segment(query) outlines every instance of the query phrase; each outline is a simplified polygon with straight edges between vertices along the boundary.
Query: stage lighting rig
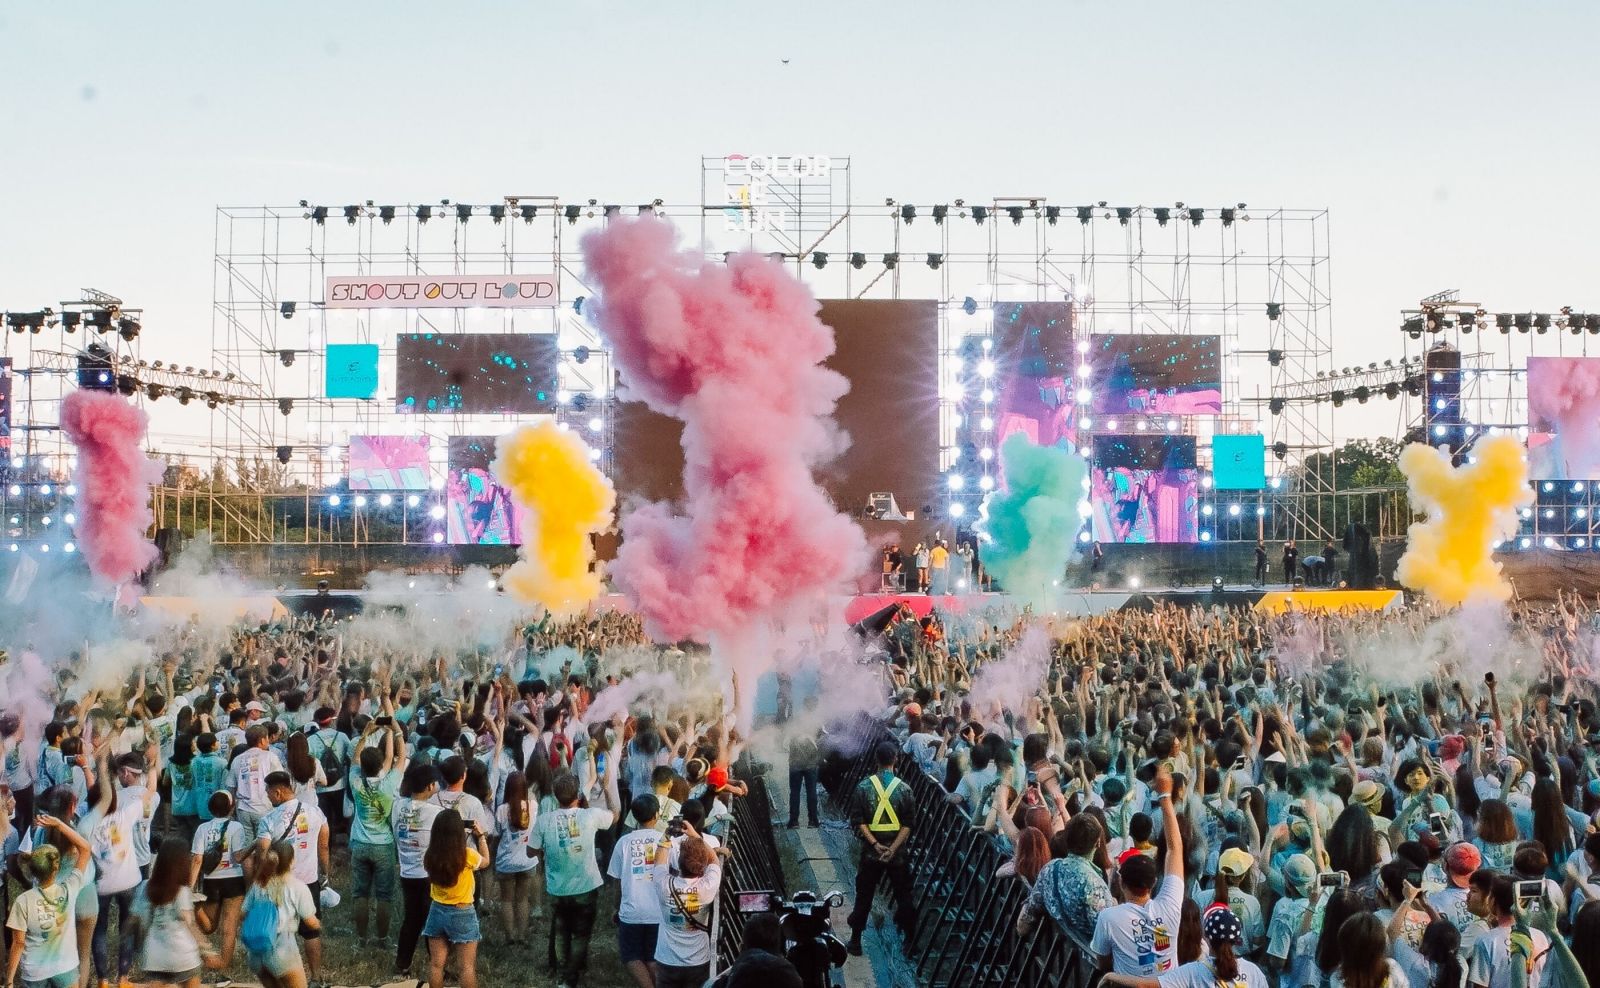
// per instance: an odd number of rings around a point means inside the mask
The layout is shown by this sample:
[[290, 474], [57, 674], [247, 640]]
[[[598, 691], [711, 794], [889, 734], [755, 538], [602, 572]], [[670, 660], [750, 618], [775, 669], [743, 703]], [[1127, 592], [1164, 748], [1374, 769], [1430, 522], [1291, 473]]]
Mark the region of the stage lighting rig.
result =
[[812, 262], [815, 268], [820, 270], [826, 267], [828, 260], [828, 254], [825, 252], [817, 251], [812, 254]]
[[974, 220], [978, 225], [982, 225], [987, 218], [989, 212], [988, 207], [981, 205], [974, 205], [972, 208], [972, 216]]
[[1204, 208], [1193, 207], [1188, 209], [1187, 213], [1187, 217], [1191, 224], [1196, 227], [1200, 225], [1204, 218]]
[[525, 223], [530, 223], [537, 217], [538, 208], [536, 204], [521, 204], [519, 208], [519, 212], [522, 219]]
[[1133, 207], [1117, 207], [1115, 211], [1120, 225], [1125, 227], [1129, 225], [1134, 212]]
[[419, 205], [416, 209], [416, 217], [419, 223], [424, 224], [428, 222], [432, 216], [432, 205]]
[[900, 209], [900, 216], [903, 222], [910, 225], [914, 220], [917, 213], [916, 207], [911, 204], [903, 204]]
[[1076, 217], [1081, 224], [1086, 225], [1093, 219], [1093, 206], [1080, 206], [1075, 209]]
[[1024, 209], [1020, 206], [1008, 206], [1006, 209], [1008, 215], [1014, 225], [1021, 225], [1024, 214]]
[[866, 261], [866, 255], [861, 252], [852, 252], [850, 256], [850, 263], [852, 267], [857, 270], [864, 268]]
[[473, 212], [473, 206], [469, 204], [459, 203], [455, 205], [455, 210], [457, 221], [465, 225], [470, 219]]
[[281, 316], [285, 319], [292, 319], [296, 310], [296, 302], [292, 301], [285, 301], [280, 304], [280, 310]]
[[493, 204], [489, 206], [489, 213], [494, 224], [501, 224], [505, 218], [506, 212], [506, 207], [502, 204]]
[[937, 270], [941, 267], [944, 257], [943, 253], [935, 253], [931, 252], [927, 254], [927, 264], [930, 269]]
[[1171, 215], [1171, 208], [1162, 206], [1164, 207], [1154, 207], [1153, 210], [1154, 215], [1160, 227], [1166, 227], [1170, 221]]
[[1232, 208], [1221, 208], [1219, 213], [1222, 224], [1225, 228], [1233, 226], [1236, 216], [1236, 211]]
[[574, 225], [580, 217], [582, 211], [581, 206], [574, 204], [569, 204], [564, 207], [563, 216], [570, 225]]
[[361, 213], [361, 207], [356, 205], [348, 205], [343, 208], [343, 215], [348, 225], [354, 226]]

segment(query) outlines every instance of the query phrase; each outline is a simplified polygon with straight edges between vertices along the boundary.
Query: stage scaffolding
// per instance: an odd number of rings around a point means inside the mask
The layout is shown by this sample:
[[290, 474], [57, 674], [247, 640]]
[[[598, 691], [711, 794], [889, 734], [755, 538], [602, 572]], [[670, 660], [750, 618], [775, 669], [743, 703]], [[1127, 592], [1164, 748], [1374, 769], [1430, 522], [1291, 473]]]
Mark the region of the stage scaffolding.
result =
[[[602, 468], [612, 470], [614, 378], [610, 355], [580, 309], [589, 294], [577, 246], [585, 233], [645, 211], [669, 218], [716, 260], [733, 250], [777, 255], [822, 298], [932, 298], [941, 301], [940, 357], [946, 363], [966, 336], [993, 332], [988, 313], [997, 302], [1072, 300], [1079, 339], [1091, 333], [1213, 334], [1222, 338], [1224, 414], [1183, 418], [1179, 432], [1196, 436], [1205, 469], [1209, 434], [1263, 432], [1286, 453], [1267, 459], [1274, 485], [1256, 495], [1204, 495], [1208, 541], [1325, 537], [1312, 505], [1332, 493], [1325, 477], [1295, 469], [1308, 454], [1331, 448], [1331, 410], [1317, 403], [1296, 404], [1284, 415], [1267, 415], [1268, 390], [1244, 389], [1243, 380], [1308, 378], [1331, 369], [1332, 336], [1328, 214], [1325, 210], [1250, 207], [1244, 204], [1151, 206], [1059, 201], [1040, 195], [854, 202], [850, 159], [842, 157], [708, 157], [702, 161], [700, 204], [526, 194], [474, 201], [316, 203], [220, 208], [216, 212], [212, 343], [216, 367], [257, 385], [261, 398], [222, 406], [212, 417], [209, 455], [184, 458], [157, 496], [159, 524], [190, 534], [209, 528], [219, 545], [435, 546], [447, 436], [501, 433], [528, 417], [399, 415], [392, 404], [395, 336], [407, 332], [555, 332], [560, 338], [562, 389], [593, 401], [584, 414], [558, 414], [602, 451]], [[560, 301], [554, 309], [331, 309], [323, 306], [323, 278], [332, 275], [427, 275], [493, 273], [554, 274]], [[349, 436], [423, 433], [432, 440], [433, 489], [407, 493], [352, 492], [345, 483]], [[381, 350], [379, 398], [369, 401], [323, 398], [324, 353], [329, 343], [377, 343]], [[955, 455], [955, 404], [941, 394], [941, 463], [948, 467]]]

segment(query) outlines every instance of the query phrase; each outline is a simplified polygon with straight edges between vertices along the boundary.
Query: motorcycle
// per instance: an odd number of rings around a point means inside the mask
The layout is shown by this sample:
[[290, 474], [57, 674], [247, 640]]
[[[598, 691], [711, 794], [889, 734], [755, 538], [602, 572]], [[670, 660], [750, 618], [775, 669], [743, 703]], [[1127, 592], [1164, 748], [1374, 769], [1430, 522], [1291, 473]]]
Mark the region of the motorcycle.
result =
[[[798, 891], [789, 902], [770, 891], [738, 893], [737, 900], [739, 912], [746, 915], [770, 912], [777, 912], [785, 944], [784, 955], [800, 974], [803, 988], [844, 988], [842, 969], [847, 957], [846, 945], [831, 931], [831, 909], [842, 906], [845, 900], [842, 892], [834, 891], [820, 897], [812, 891]], [[836, 970], [840, 972], [836, 981], [832, 972]]]

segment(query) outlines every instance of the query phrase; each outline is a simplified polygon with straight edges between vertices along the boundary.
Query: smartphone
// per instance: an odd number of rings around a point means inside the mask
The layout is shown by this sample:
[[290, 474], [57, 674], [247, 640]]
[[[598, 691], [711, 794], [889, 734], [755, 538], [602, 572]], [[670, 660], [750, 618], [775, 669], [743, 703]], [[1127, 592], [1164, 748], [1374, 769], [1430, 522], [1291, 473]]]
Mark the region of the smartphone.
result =
[[389, 727], [393, 725], [393, 717], [388, 715], [376, 717], [373, 722], [380, 727]]
[[1430, 813], [1428, 818], [1430, 831], [1441, 840], [1445, 838], [1447, 831], [1444, 815], [1436, 813]]
[[1343, 871], [1321, 873], [1318, 877], [1318, 886], [1326, 889], [1335, 889], [1347, 887], [1349, 882], [1348, 872]]
[[1521, 880], [1516, 883], [1516, 893], [1519, 903], [1525, 910], [1541, 903], [1545, 889], [1544, 882], [1541, 878], [1532, 880]]
[[1490, 671], [1485, 673], [1484, 678], [1484, 682], [1488, 685], [1494, 685], [1496, 681], [1494, 673]]

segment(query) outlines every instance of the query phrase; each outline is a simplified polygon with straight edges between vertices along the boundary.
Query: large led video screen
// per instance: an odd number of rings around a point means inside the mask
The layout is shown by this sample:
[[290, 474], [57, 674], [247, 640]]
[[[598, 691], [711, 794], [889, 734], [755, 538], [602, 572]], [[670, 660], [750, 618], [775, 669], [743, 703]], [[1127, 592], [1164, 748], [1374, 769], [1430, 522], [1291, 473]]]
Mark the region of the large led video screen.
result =
[[348, 483], [352, 491], [395, 491], [424, 490], [429, 487], [429, 439], [424, 436], [351, 436], [349, 440]]
[[1092, 531], [1094, 540], [1109, 543], [1192, 543], [1198, 541], [1198, 475], [1195, 437], [1163, 435], [1099, 435], [1093, 441], [1094, 462], [1091, 472]]
[[1214, 487], [1219, 490], [1262, 490], [1266, 485], [1265, 454], [1265, 438], [1259, 434], [1219, 434], [1212, 437], [1213, 469]]
[[1600, 357], [1528, 357], [1527, 378], [1530, 437], [1528, 454], [1530, 477], [1541, 480], [1600, 480]]
[[1098, 334], [1091, 337], [1088, 357], [1092, 372], [1088, 384], [1092, 397], [1092, 409], [1095, 414], [1220, 415], [1222, 402], [1220, 339], [1217, 335]]
[[555, 334], [509, 334], [413, 333], [398, 335], [396, 350], [396, 410], [404, 413], [527, 414], [553, 412], [558, 386], [559, 348]]
[[1013, 302], [996, 304], [993, 311], [994, 360], [996, 372], [995, 448], [1000, 448], [1007, 437], [1016, 432], [1025, 433], [1033, 445], [1074, 448], [1075, 424], [1072, 399], [1077, 355], [1073, 346], [1073, 305], [1064, 302]]
[[509, 490], [498, 484], [489, 470], [495, 454], [495, 436], [451, 436], [448, 443], [446, 496], [448, 542], [458, 545], [519, 545], [526, 528], [525, 514], [515, 508]]

